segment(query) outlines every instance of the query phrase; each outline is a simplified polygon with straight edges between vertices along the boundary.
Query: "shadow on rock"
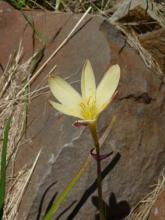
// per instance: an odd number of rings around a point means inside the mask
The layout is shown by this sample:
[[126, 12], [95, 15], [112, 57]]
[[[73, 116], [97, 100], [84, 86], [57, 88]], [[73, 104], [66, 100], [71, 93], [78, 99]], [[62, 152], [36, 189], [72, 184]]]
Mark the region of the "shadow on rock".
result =
[[[123, 201], [117, 202], [114, 192], [113, 194], [112, 192], [109, 198], [109, 204], [108, 204], [103, 201], [104, 209], [104, 211], [106, 215], [106, 220], [123, 220], [130, 212], [130, 206], [128, 202], [127, 201]], [[98, 198], [97, 196], [93, 196], [92, 198], [92, 202], [97, 209], [99, 210], [98, 205]], [[95, 220], [99, 220], [99, 214], [96, 214], [95, 219]]]
[[[76, 216], [81, 208], [85, 203], [90, 196], [97, 190], [97, 178], [88, 188], [84, 193], [77, 204], [67, 218], [67, 220], [71, 220], [75, 219]], [[106, 167], [102, 172], [102, 180], [106, 177], [109, 172], [113, 169], [121, 157], [119, 153], [117, 153], [113, 159]], [[44, 193], [42, 197], [38, 211], [38, 214], [36, 220], [40, 220], [43, 207], [43, 205], [46, 195], [51, 188], [57, 183], [55, 182], [48, 186]], [[45, 212], [44, 215], [49, 211], [53, 203], [54, 203], [58, 193], [56, 192], [50, 199]], [[58, 215], [55, 219], [55, 220], [59, 220], [76, 202], [77, 201], [73, 201], [69, 206]], [[93, 197], [92, 200], [94, 205], [97, 207], [97, 197]], [[116, 218], [115, 218], [111, 220], [120, 220]], [[111, 198], [110, 201], [111, 203], [112, 198], [110, 197]], [[109, 206], [107, 204], [106, 207], [108, 207]], [[114, 201], [113, 204], [115, 204]], [[120, 201], [119, 205], [121, 203]], [[108, 209], [110, 208], [106, 208]], [[98, 218], [96, 219], [98, 220]]]
[[[48, 192], [57, 182], [54, 182], [48, 186], [45, 191], [42, 197], [39, 205], [38, 212], [36, 220], [40, 220], [41, 215], [42, 211], [45, 198]], [[57, 195], [57, 191], [52, 197], [46, 209], [46, 213], [45, 211], [46, 214], [52, 205]]]
[[[42, 219], [41, 215], [43, 211], [43, 207], [45, 198], [48, 192], [57, 182], [54, 182], [48, 186], [45, 191], [42, 197], [38, 210], [38, 212], [36, 220], [40, 220]], [[55, 201], [55, 200], [57, 197], [58, 194], [59, 193], [55, 192], [50, 199], [45, 211], [44, 216], [46, 215], [52, 206]], [[70, 208], [74, 205], [76, 201], [73, 201], [70, 205], [59, 214], [55, 219], [55, 220], [59, 220]]]
[[[94, 193], [97, 188], [97, 178], [89, 187], [84, 193], [79, 201], [73, 210], [68, 217], [67, 220], [73, 220], [78, 213], [81, 208], [83, 205], [92, 194], [93, 193]], [[102, 172], [102, 180], [104, 179], [115, 166], [119, 160], [121, 156], [118, 152], [113, 159], [106, 167]]]

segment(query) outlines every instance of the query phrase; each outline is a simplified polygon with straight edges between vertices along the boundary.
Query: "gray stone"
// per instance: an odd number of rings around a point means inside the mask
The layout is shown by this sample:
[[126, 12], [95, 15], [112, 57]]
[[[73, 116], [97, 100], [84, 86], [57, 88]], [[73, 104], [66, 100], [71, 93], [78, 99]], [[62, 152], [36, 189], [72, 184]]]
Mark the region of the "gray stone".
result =
[[[165, 121], [164, 100], [165, 88], [161, 81], [155, 73], [147, 68], [136, 51], [135, 51], [127, 45], [124, 37], [112, 26], [103, 20], [103, 18], [95, 16], [86, 18], [86, 23], [69, 41], [59, 52], [45, 69], [32, 86], [33, 90], [45, 78], [52, 66], [57, 64], [56, 71], [60, 73], [62, 77], [69, 77], [68, 81], [73, 82], [80, 79], [81, 69], [86, 58], [90, 59], [98, 82], [108, 67], [112, 64], [118, 63], [121, 68], [121, 78], [116, 99], [102, 115], [99, 122], [99, 133], [102, 134], [114, 115], [118, 118], [110, 135], [107, 139], [103, 150], [109, 151], [120, 152], [113, 161], [107, 160], [102, 163], [105, 170], [106, 175], [103, 181], [103, 195], [107, 203], [110, 197], [110, 210], [113, 214], [114, 209], [119, 210], [122, 205], [128, 209], [128, 204], [133, 207], [150, 189], [150, 185], [154, 183], [164, 165], [165, 139], [164, 140]], [[41, 95], [32, 100], [30, 107], [28, 133], [26, 139], [26, 143], [20, 149], [16, 162], [16, 170], [21, 169], [25, 163], [31, 165], [39, 150], [43, 149], [31, 180], [25, 193], [20, 207], [18, 219], [23, 220], [23, 219], [32, 220], [37, 218], [40, 203], [44, 193], [51, 184], [56, 182], [47, 193], [44, 202], [41, 215], [42, 217], [48, 204], [56, 192], [61, 193], [65, 186], [67, 185], [88, 155], [92, 145], [91, 137], [87, 129], [77, 129], [72, 127], [74, 119], [63, 115], [55, 111], [47, 102], [52, 96], [50, 92]], [[96, 179], [96, 169], [94, 160], [89, 171], [83, 176], [58, 212], [55, 219], [63, 211], [75, 201], [72, 207], [63, 214], [60, 219], [77, 219], [75, 220], [93, 219], [96, 213], [96, 209], [91, 200], [92, 196], [97, 194], [95, 187], [91, 186]], [[43, 62], [68, 34], [80, 17], [79, 15], [57, 14], [39, 11], [32, 14], [37, 28], [43, 35], [50, 39], [58, 32], [59, 33], [53, 42], [46, 48], [45, 55]], [[26, 54], [31, 54], [27, 51], [33, 51], [31, 46], [32, 38], [32, 33], [27, 26], [28, 33], [26, 37], [29, 41], [24, 40], [27, 49]], [[88, 188], [87, 198], [82, 202], [81, 206], [76, 209], [78, 202], [82, 201], [82, 197]], [[19, 13], [13, 10], [11, 13], [17, 13], [16, 20], [20, 20], [25, 25]], [[10, 30], [11, 24], [7, 22], [6, 30]], [[13, 31], [12, 39], [18, 39]], [[14, 24], [17, 31], [20, 28], [18, 24]], [[74, 84], [78, 89], [80, 82]], [[3, 42], [0, 37], [0, 46], [2, 41], [7, 47], [7, 43]], [[42, 46], [36, 43], [35, 48]], [[46, 80], [43, 85], [47, 85]], [[92, 193], [88, 193], [90, 189]], [[21, 37], [21, 32], [18, 31]]]

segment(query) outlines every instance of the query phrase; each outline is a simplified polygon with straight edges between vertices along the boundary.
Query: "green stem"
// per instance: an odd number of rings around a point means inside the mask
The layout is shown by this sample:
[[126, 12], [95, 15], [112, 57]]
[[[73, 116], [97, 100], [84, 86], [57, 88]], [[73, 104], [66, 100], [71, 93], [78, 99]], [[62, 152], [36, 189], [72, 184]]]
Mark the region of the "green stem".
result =
[[97, 132], [97, 125], [95, 121], [94, 123], [92, 123], [89, 127], [91, 132], [95, 147], [97, 156], [98, 159], [96, 160], [97, 164], [97, 179], [98, 195], [99, 208], [100, 214], [100, 220], [105, 220], [104, 209], [102, 195], [102, 183], [101, 166], [101, 160], [99, 160], [100, 154], [100, 148]]

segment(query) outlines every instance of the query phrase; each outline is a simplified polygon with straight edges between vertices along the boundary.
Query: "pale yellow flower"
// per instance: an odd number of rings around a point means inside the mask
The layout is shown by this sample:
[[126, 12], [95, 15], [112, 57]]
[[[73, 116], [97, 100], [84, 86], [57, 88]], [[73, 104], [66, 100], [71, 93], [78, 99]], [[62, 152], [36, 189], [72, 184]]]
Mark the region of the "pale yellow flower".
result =
[[79, 94], [73, 87], [60, 77], [58, 76], [51, 77], [47, 80], [51, 91], [55, 97], [59, 102], [50, 101], [51, 105], [57, 110], [67, 115], [70, 115], [79, 118], [84, 121], [89, 123], [95, 122], [102, 111], [108, 106], [111, 101], [116, 90], [119, 82], [120, 76], [120, 69], [119, 65], [114, 65], [109, 68], [103, 77], [97, 88], [96, 87], [95, 77], [93, 71], [92, 67], [89, 60], [87, 60], [83, 68], [81, 79], [81, 89], [82, 95]]

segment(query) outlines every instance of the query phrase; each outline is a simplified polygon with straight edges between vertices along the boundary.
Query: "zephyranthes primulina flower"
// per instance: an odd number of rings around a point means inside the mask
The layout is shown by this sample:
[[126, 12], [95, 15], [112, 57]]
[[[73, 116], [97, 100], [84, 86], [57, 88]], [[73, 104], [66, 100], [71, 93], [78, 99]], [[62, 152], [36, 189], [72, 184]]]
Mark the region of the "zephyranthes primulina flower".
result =
[[89, 60], [87, 60], [83, 68], [81, 79], [81, 90], [82, 96], [69, 84], [59, 76], [53, 76], [48, 79], [49, 86], [53, 94], [59, 102], [50, 101], [51, 105], [56, 109], [64, 114], [73, 116], [79, 118], [84, 121], [91, 123], [97, 120], [100, 114], [109, 104], [112, 100], [114, 94], [118, 85], [120, 76], [120, 69], [119, 65], [114, 65], [109, 68], [103, 77], [97, 88], [96, 87], [95, 77], [93, 71], [92, 67]]
[[[117, 88], [119, 82], [120, 76], [120, 69], [119, 65], [112, 65], [107, 71], [100, 82], [96, 88], [95, 78], [92, 67], [89, 60], [87, 60], [83, 67], [81, 79], [81, 95], [69, 84], [59, 76], [54, 76], [49, 78], [48, 81], [50, 89], [53, 94], [58, 101], [59, 102], [50, 101], [51, 105], [57, 110], [67, 115], [73, 116], [79, 118], [81, 123], [89, 126], [92, 136], [94, 143], [95, 148], [91, 150], [91, 154], [97, 162], [97, 176], [98, 196], [99, 200], [100, 220], [106, 220], [102, 199], [102, 187], [101, 164], [101, 160], [107, 158], [112, 152], [106, 155], [100, 155], [100, 148], [98, 136], [97, 131], [97, 120], [101, 112], [109, 105], [113, 98]], [[73, 179], [73, 183], [78, 178], [77, 175]], [[94, 149], [96, 153], [92, 153]]]

